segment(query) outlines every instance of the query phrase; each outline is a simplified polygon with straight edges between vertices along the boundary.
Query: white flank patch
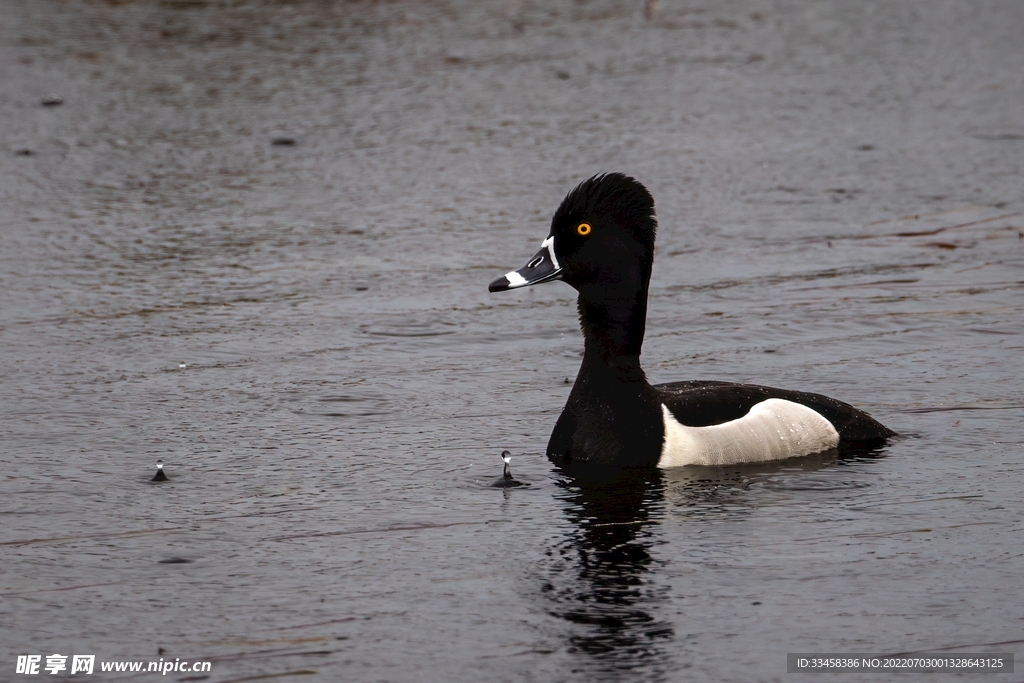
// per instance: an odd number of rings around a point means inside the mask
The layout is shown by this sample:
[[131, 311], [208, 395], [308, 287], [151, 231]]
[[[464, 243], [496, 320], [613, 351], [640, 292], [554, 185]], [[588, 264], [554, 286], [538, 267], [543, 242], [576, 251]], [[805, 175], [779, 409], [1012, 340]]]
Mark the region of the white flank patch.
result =
[[687, 427], [678, 422], [666, 406], [662, 405], [665, 436], [659, 466], [668, 467], [687, 465], [725, 465], [764, 462], [808, 455], [836, 447], [839, 442], [839, 435], [831, 423], [817, 412], [801, 404], [780, 399], [769, 399], [757, 404], [743, 417], [717, 425], [701, 427]]

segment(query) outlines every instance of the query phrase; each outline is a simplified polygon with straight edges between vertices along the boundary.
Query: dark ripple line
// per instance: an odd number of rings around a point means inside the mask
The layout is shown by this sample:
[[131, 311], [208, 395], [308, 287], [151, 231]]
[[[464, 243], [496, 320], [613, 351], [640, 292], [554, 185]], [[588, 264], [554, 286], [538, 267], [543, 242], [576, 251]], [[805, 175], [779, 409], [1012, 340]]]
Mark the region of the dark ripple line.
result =
[[126, 537], [172, 531], [180, 531], [185, 529], [185, 527], [167, 527], [163, 528], [114, 533], [94, 534], [28, 539], [0, 542], [0, 546], [18, 546], [38, 543], [55, 542], [70, 540], [85, 540], [105, 538]]
[[0, 596], [7, 597], [34, 594], [46, 592], [57, 592], [75, 590], [84, 588], [97, 587], [121, 584], [123, 581], [115, 581], [113, 582], [79, 585], [64, 587], [43, 589], [24, 591], [17, 591], [0, 593]]
[[980, 647], [1006, 645], [1024, 643], [1024, 639], [1011, 640], [994, 642], [980, 643], [974, 643], [959, 645], [952, 645], [922, 650], [894, 653], [885, 656], [901, 656], [922, 653], [960, 649], [971, 647]]
[[318, 532], [281, 536], [267, 539], [271, 541], [282, 541], [294, 539], [346, 535], [351, 535], [373, 533], [381, 533], [397, 531], [434, 529], [445, 528], [463, 525], [478, 525], [491, 523], [490, 519], [485, 521], [461, 522], [457, 522], [442, 524], [427, 524], [396, 526], [374, 529], [368, 529], [348, 530], [328, 532]]
[[960, 405], [956, 406], [943, 406], [919, 408], [913, 408], [898, 410], [902, 413], [919, 414], [938, 412], [955, 411], [990, 410], [1024, 409], [1024, 405], [994, 406], [981, 406]]

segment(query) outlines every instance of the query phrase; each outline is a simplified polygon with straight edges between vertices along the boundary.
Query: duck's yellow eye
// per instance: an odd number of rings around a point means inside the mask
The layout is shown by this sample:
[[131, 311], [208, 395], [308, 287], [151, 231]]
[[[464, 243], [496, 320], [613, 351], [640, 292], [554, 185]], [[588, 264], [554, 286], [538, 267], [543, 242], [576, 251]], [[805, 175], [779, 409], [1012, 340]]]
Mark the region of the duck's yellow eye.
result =
[[591, 226], [586, 223], [582, 223], [577, 226], [577, 231], [579, 235], [584, 236], [588, 235], [592, 230]]

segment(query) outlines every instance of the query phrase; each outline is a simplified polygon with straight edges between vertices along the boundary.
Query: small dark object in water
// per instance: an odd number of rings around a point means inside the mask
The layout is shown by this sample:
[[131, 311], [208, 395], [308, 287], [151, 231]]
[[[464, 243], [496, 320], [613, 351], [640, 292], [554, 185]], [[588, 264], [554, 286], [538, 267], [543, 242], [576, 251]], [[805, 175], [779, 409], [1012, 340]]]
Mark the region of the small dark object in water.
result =
[[41, 99], [41, 104], [44, 106], [57, 106], [62, 105], [63, 101], [61, 97], [55, 94], [50, 94]]
[[275, 137], [272, 141], [272, 145], [283, 146], [294, 146], [296, 143], [296, 139], [291, 137], [285, 136], [281, 136], [279, 137]]
[[192, 560], [180, 557], [173, 557], [161, 560], [160, 559], [159, 563], [166, 564], [177, 564], [192, 563]]
[[166, 481], [169, 479], [166, 475], [163, 470], [163, 461], [158, 459], [157, 466], [157, 471], [153, 478], [149, 481], [158, 482]]
[[19, 156], [31, 156], [33, 153], [31, 149], [27, 148], [17, 148], [14, 153]]
[[503, 488], [524, 486], [527, 485], [514, 479], [511, 473], [510, 467], [511, 453], [507, 450], [502, 452], [501, 456], [504, 462], [504, 466], [503, 475], [492, 483], [491, 486]]

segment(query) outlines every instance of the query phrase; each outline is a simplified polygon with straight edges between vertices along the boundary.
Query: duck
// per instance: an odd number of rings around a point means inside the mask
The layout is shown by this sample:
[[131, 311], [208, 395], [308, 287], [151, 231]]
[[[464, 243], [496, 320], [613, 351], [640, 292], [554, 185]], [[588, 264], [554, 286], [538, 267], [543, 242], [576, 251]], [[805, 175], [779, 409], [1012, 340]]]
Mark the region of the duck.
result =
[[500, 276], [489, 284], [489, 292], [500, 292], [562, 280], [577, 291], [580, 326], [585, 342], [582, 362], [568, 398], [549, 438], [546, 455], [555, 463], [598, 465], [614, 468], [667, 468], [692, 465], [719, 466], [776, 461], [835, 450], [881, 446], [896, 433], [853, 405], [819, 394], [725, 381], [692, 380], [651, 385], [639, 361], [644, 338], [657, 224], [652, 194], [637, 180], [622, 173], [601, 173], [572, 188], [553, 215], [550, 231], [536, 254], [523, 267]]

